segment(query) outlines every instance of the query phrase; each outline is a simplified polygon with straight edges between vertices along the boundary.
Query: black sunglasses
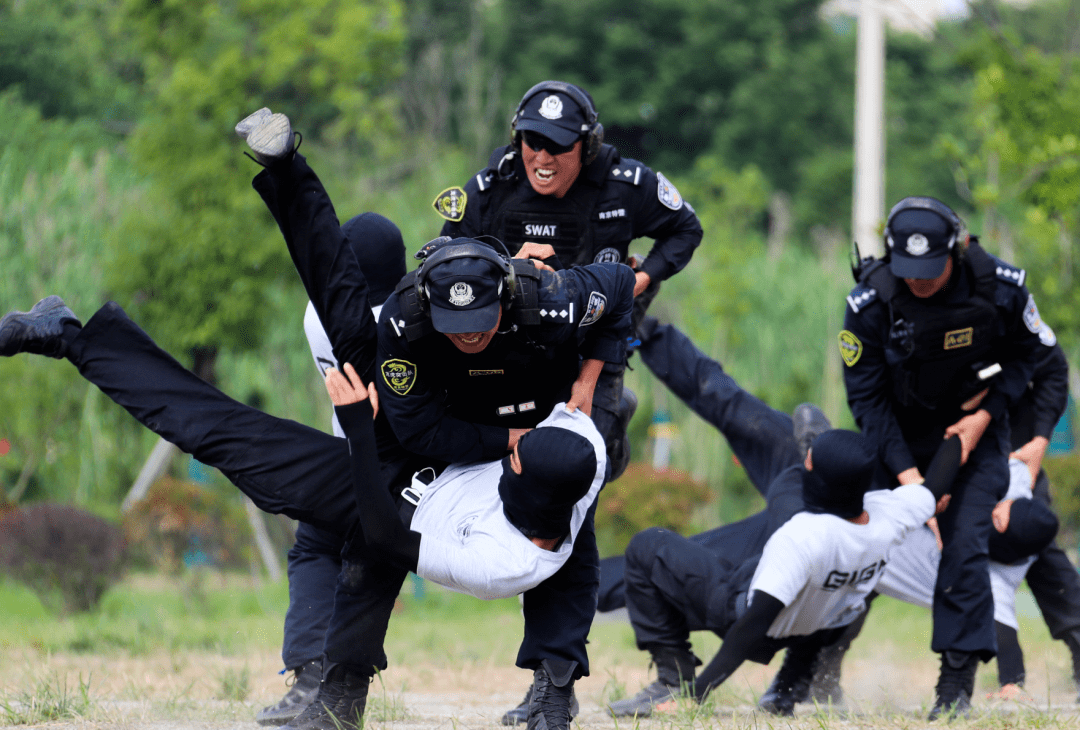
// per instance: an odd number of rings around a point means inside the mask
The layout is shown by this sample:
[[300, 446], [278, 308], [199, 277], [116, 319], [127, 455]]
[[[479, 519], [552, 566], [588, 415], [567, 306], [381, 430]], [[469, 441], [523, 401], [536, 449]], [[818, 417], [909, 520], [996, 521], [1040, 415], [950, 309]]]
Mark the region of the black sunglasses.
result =
[[522, 134], [524, 143], [531, 149], [537, 152], [546, 151], [551, 155], [556, 156], [571, 151], [576, 141], [570, 145], [559, 145], [549, 138], [539, 134], [525, 130]]

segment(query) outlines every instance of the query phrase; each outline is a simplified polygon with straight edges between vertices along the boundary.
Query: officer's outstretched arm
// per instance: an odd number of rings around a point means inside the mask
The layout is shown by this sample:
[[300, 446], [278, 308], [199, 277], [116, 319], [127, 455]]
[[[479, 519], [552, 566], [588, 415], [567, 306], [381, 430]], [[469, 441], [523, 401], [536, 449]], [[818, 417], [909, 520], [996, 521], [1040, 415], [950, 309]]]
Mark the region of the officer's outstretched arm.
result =
[[370, 554], [401, 568], [415, 572], [418, 562], [421, 535], [409, 529], [401, 520], [385, 483], [378, 458], [373, 425], [376, 403], [350, 364], [345, 364], [348, 377], [333, 369], [327, 370], [326, 385], [340, 422], [349, 442], [353, 479], [362, 536]]
[[755, 647], [765, 639], [769, 628], [785, 606], [780, 600], [761, 590], [754, 590], [751, 602], [746, 611], [731, 627], [724, 636], [722, 645], [716, 656], [699, 674], [695, 682], [695, 696], [700, 700], [705, 698], [710, 691], [721, 684], [735, 672], [741, 664], [749, 658]]

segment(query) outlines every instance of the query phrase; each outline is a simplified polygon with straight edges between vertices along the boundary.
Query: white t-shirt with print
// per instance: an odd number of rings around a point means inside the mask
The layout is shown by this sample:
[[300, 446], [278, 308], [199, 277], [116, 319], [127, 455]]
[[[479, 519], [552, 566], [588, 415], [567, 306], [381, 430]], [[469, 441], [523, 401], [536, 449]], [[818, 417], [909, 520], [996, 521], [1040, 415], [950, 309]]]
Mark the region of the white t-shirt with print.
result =
[[545, 550], [534, 544], [506, 519], [497, 487], [504, 471], [502, 461], [450, 466], [425, 489], [412, 519], [411, 529], [422, 534], [416, 574], [455, 591], [486, 599], [514, 596], [532, 588], [551, 576], [567, 561], [582, 525], [603, 484], [606, 468], [606, 454], [604, 442], [591, 419], [579, 410], [569, 413], [561, 402], [538, 427], [556, 426], [570, 430], [589, 439], [595, 449], [597, 469], [588, 491], [574, 506], [568, 535], [554, 551]]
[[774, 638], [808, 635], [820, 630], [840, 627], [851, 623], [864, 609], [866, 596], [878, 582], [891, 553], [909, 533], [925, 523], [935, 512], [935, 501], [930, 491], [922, 485], [906, 485], [895, 489], [867, 493], [862, 501], [870, 519], [866, 525], [856, 524], [831, 514], [798, 513], [774, 533], [767, 542], [750, 586], [749, 598], [759, 589], [782, 601], [784, 606], [766, 634]]

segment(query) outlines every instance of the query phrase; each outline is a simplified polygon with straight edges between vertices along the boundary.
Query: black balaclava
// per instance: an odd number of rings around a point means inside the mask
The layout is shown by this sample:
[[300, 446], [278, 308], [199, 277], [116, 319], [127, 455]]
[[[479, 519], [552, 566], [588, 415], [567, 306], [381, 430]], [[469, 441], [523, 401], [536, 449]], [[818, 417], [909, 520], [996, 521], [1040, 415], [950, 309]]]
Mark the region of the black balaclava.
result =
[[509, 457], [503, 460], [504, 471], [499, 483], [499, 494], [503, 501], [506, 519], [528, 537], [551, 539], [568, 535], [574, 505], [586, 495], [596, 474], [597, 462], [594, 446], [586, 437], [559, 427], [540, 427], [524, 435], [518, 443], [518, 452], [522, 470], [522, 475], [515, 474], [510, 466]]
[[863, 512], [863, 496], [870, 486], [876, 465], [876, 455], [863, 435], [847, 430], [835, 429], [823, 433], [814, 440], [811, 446], [812, 470], [803, 470], [803, 493], [806, 512], [832, 514], [845, 519], [857, 517]]
[[1049, 545], [1056, 535], [1058, 528], [1058, 519], [1047, 506], [1032, 499], [1018, 499], [1013, 502], [1010, 513], [1009, 523], [1005, 533], [1000, 533], [992, 527], [989, 540], [989, 555], [992, 560], [1006, 564], [1011, 564], [1029, 556], [1037, 554]]
[[400, 229], [386, 217], [372, 212], [366, 212], [353, 217], [340, 227], [355, 256], [369, 288], [369, 305], [373, 307], [383, 305], [406, 272], [404, 243]]

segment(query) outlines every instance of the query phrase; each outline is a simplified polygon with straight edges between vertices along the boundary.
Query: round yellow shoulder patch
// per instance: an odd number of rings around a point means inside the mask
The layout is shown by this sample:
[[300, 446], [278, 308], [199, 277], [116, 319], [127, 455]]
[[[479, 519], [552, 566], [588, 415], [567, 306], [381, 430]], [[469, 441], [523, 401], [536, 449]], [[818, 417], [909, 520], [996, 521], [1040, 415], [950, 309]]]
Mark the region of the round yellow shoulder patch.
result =
[[849, 367], [854, 366], [860, 358], [863, 350], [863, 346], [861, 342], [854, 333], [844, 330], [839, 333], [838, 338], [839, 347], [841, 356], [845, 364]]

